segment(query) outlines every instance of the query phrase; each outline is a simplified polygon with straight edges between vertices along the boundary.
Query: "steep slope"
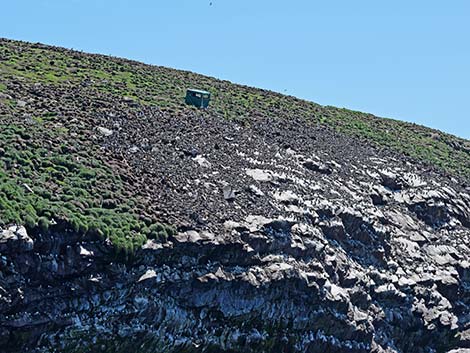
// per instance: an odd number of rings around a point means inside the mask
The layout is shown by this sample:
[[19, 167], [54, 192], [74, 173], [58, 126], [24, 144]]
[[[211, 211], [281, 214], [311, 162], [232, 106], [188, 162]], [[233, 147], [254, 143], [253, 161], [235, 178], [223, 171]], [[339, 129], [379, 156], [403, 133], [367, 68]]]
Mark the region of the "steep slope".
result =
[[[28, 351], [191, 352], [209, 351], [250, 352], [443, 352], [470, 346], [470, 142], [423, 127], [321, 105], [189, 73], [123, 60], [14, 41], [0, 40], [0, 240], [0, 344], [6, 352]], [[189, 85], [209, 90], [214, 94], [210, 108], [203, 111], [184, 105], [183, 94]]]

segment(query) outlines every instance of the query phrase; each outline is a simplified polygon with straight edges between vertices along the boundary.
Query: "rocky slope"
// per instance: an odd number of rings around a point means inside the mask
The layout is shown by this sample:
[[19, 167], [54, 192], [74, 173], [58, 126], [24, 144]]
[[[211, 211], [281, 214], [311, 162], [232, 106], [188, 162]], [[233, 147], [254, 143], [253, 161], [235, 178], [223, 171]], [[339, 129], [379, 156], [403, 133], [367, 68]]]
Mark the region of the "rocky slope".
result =
[[[188, 73], [38, 45], [1, 40], [0, 50], [0, 162], [0, 346], [4, 352], [389, 352], [464, 352], [470, 348], [470, 187], [468, 181], [470, 151], [468, 142], [422, 127], [377, 118], [318, 105]], [[202, 112], [180, 103], [186, 84], [219, 91], [210, 108]], [[405, 155], [403, 146], [411, 146]]]

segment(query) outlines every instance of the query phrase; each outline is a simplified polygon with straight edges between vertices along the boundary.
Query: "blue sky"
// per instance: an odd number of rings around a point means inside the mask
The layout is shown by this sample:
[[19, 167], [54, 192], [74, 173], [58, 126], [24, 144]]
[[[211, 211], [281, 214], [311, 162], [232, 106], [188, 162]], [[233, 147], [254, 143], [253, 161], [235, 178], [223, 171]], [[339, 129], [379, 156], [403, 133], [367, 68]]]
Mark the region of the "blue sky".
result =
[[27, 0], [15, 0], [2, 3], [0, 15], [0, 36], [10, 38], [58, 45], [81, 50], [131, 58], [153, 64], [189, 70], [239, 83], [278, 91], [320, 103], [369, 112], [381, 116], [410, 121], [440, 129], [470, 139], [470, 1], [457, 0], [443, 1], [427, 0], [364, 1], [264, 0]]

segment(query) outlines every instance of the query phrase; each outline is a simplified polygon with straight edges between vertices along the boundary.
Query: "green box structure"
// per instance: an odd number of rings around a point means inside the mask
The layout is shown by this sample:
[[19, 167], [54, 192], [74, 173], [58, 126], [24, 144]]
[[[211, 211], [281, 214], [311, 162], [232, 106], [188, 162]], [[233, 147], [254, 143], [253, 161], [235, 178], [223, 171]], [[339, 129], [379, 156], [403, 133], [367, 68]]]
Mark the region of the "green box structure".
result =
[[186, 97], [185, 102], [188, 104], [193, 105], [199, 108], [206, 108], [208, 107], [211, 95], [210, 92], [205, 91], [196, 89], [188, 89], [186, 93]]

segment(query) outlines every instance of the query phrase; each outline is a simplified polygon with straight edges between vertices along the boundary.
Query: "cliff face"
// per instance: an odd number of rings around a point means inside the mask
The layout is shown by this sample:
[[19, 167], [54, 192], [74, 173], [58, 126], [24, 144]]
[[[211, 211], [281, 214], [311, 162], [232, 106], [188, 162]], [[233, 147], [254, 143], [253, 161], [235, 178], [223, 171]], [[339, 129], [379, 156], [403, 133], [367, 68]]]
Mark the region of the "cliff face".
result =
[[[453, 352], [470, 347], [470, 188], [464, 172], [469, 166], [458, 164], [460, 153], [466, 153], [467, 142], [411, 125], [400, 136], [426, 131], [430, 141], [443, 141], [457, 151], [449, 160], [455, 168], [445, 171], [446, 163], [430, 163], [439, 160], [439, 151], [428, 160], [407, 156], [391, 145], [386, 148], [363, 135], [345, 133], [324, 121], [331, 109], [312, 105], [313, 116], [305, 116], [305, 110], [293, 110], [287, 119], [273, 102], [272, 115], [254, 100], [244, 116], [224, 118], [217, 105], [204, 111], [176, 105], [164, 108], [160, 101], [148, 103], [145, 96], [122, 96], [122, 88], [104, 74], [75, 78], [103, 58], [44, 47], [4, 41], [2, 81], [5, 87], [0, 98], [0, 125], [5, 132], [0, 147], [2, 187], [0, 193], [2, 226], [0, 233], [0, 346], [4, 352], [277, 352]], [[53, 83], [42, 79], [32, 64], [7, 65], [19, 52], [28, 57], [38, 50], [42, 61], [57, 61], [57, 54], [81, 64], [69, 79]], [[115, 77], [122, 62], [107, 58]], [[372, 118], [351, 116], [374, 126]], [[377, 118], [377, 132], [385, 122]], [[231, 87], [215, 80], [213, 86]], [[125, 80], [126, 90], [135, 87]], [[76, 68], [68, 62], [65, 69]]]

